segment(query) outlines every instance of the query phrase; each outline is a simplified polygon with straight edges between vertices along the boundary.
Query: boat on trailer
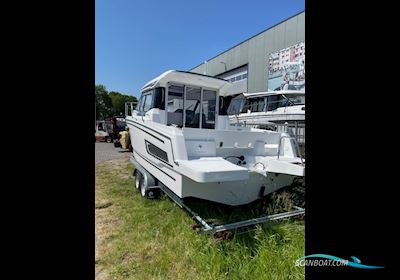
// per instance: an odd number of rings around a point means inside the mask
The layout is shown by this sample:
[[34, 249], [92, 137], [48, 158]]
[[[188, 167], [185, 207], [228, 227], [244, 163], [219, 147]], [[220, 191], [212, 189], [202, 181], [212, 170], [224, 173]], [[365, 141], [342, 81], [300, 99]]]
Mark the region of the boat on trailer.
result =
[[127, 110], [128, 114], [125, 119], [132, 140], [133, 154], [131, 158], [136, 167], [135, 174], [136, 186], [144, 197], [153, 197], [159, 188], [166, 190], [178, 199], [193, 197], [233, 206], [247, 204], [292, 184], [295, 178], [304, 176], [304, 166], [294, 139], [285, 133], [232, 125], [230, 124], [227, 109], [232, 98], [229, 94], [230, 82], [217, 78], [205, 75], [182, 71], [171, 70], [164, 73], [146, 84], [141, 90], [141, 96], [135, 109]]

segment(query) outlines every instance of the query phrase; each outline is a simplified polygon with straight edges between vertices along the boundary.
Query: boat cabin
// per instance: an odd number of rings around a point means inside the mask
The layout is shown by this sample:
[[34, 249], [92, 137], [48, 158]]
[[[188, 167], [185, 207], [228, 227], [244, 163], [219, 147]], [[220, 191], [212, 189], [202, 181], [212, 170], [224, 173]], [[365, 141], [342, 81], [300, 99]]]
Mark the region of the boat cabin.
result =
[[[224, 80], [209, 76], [181, 71], [168, 71], [143, 87], [141, 96], [135, 109], [137, 115], [148, 116], [155, 122], [169, 126], [181, 128], [215, 129], [218, 117], [223, 115], [227, 116], [227, 106], [220, 92], [222, 88], [227, 88], [230, 83]], [[146, 114], [151, 110], [151, 114]]]
[[228, 115], [235, 115], [243, 113], [256, 112], [268, 112], [277, 110], [279, 108], [286, 108], [292, 106], [305, 105], [305, 91], [276, 91], [274, 92], [267, 92], [252, 94], [241, 94], [232, 99], [229, 106], [228, 111]]

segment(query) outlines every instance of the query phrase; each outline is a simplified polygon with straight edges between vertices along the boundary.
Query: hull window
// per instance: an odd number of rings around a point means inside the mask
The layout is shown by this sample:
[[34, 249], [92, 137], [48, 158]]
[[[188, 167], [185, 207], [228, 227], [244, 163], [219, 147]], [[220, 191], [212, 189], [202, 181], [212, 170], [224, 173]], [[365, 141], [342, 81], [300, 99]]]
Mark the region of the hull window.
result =
[[167, 153], [163, 150], [159, 148], [153, 144], [145, 140], [146, 148], [147, 152], [157, 158], [164, 162], [168, 163], [168, 158]]

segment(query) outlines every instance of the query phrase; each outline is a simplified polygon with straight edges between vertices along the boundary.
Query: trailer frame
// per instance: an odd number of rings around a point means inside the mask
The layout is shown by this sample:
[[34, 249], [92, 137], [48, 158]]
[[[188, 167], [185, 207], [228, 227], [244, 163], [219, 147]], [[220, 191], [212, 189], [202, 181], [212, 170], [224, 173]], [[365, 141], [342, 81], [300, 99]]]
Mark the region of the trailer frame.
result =
[[[185, 203], [183, 199], [178, 196], [174, 193], [160, 181], [153, 179], [155, 178], [148, 171], [135, 160], [133, 155], [131, 155], [130, 160], [141, 173], [144, 177], [144, 181], [147, 189], [160, 189], [174, 202], [181, 208], [185, 210], [190, 214], [193, 219], [199, 223], [199, 225], [193, 228], [198, 232], [201, 232], [213, 234], [229, 231], [264, 223], [269, 221], [286, 219], [290, 217], [293, 217], [301, 215], [305, 215], [305, 209], [297, 206], [293, 206], [294, 210], [276, 214], [259, 217], [226, 224], [211, 224], [204, 220], [199, 214], [194, 211]], [[154, 185], [156, 181], [157, 181], [158, 185]], [[153, 183], [149, 187], [149, 183]]]

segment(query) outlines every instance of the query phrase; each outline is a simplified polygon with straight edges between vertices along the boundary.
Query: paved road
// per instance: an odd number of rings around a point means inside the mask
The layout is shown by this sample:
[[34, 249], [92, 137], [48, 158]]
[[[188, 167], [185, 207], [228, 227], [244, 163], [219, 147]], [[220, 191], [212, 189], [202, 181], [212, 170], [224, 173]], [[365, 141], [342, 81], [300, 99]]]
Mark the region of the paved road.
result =
[[128, 157], [130, 155], [129, 150], [121, 149], [123, 148], [118, 148], [114, 147], [113, 143], [96, 142], [95, 145], [95, 161], [96, 163], [124, 157]]

